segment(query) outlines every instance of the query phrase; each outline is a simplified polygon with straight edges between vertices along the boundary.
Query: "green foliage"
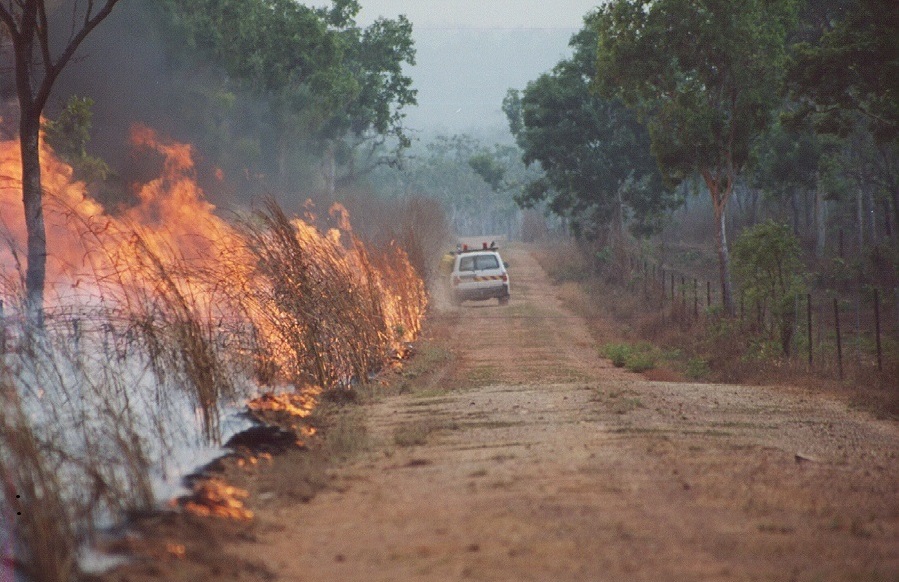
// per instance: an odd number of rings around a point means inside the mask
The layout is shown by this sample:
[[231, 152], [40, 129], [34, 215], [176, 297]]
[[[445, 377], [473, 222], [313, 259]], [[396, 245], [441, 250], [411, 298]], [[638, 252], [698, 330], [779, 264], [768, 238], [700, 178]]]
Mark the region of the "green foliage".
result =
[[698, 173], [705, 182], [712, 201], [724, 308], [729, 314], [734, 308], [730, 279], [727, 241], [723, 217], [737, 177], [749, 162], [751, 142], [765, 130], [780, 104], [778, 93], [784, 68], [787, 37], [796, 20], [797, 0], [747, 0], [735, 3], [728, 0], [613, 0], [601, 8], [595, 21], [598, 37], [595, 85], [604, 96], [620, 98], [648, 127], [653, 155], [669, 183], [676, 184]]
[[756, 141], [752, 150], [753, 165], [754, 170], [750, 178], [753, 184], [761, 188], [770, 196], [783, 198], [800, 189], [811, 190], [816, 186], [823, 147], [820, 138], [809, 130], [792, 130], [778, 123]]
[[801, 246], [788, 226], [770, 220], [745, 230], [737, 239], [733, 251], [733, 269], [748, 306], [757, 306], [764, 313], [770, 311], [770, 333], [779, 332], [784, 352], [788, 354], [791, 330], [795, 322], [795, 300], [806, 292], [806, 274], [801, 259]]
[[600, 98], [591, 89], [597, 39], [592, 15], [586, 18], [586, 27], [571, 39], [574, 56], [561, 62], [550, 72], [529, 83], [524, 92], [509, 91], [503, 104], [513, 134], [522, 150], [524, 163], [538, 165], [545, 173], [545, 177], [532, 182], [518, 198], [519, 204], [527, 208], [547, 199], [552, 212], [573, 219], [578, 231], [593, 239], [604, 229], [630, 214], [633, 218], [632, 227], [637, 234], [650, 234], [660, 226], [659, 217], [678, 204], [671, 192], [664, 187], [649, 150], [649, 138], [645, 128], [618, 101]]
[[603, 346], [601, 350], [601, 354], [612, 362], [615, 367], [623, 367], [627, 360], [628, 355], [631, 353], [631, 347], [627, 344], [610, 343]]
[[701, 380], [709, 376], [710, 371], [708, 362], [702, 358], [692, 358], [687, 361], [685, 368], [685, 375], [689, 378], [695, 380]]
[[491, 188], [494, 192], [498, 192], [502, 187], [506, 169], [497, 159], [488, 152], [483, 152], [473, 155], [469, 160], [469, 165]]
[[111, 171], [108, 165], [101, 159], [87, 153], [87, 144], [90, 140], [90, 131], [92, 124], [92, 109], [94, 102], [91, 98], [72, 95], [59, 115], [56, 120], [48, 120], [44, 122], [43, 127], [46, 141], [58, 155], [73, 167], [77, 177], [87, 182], [101, 181], [107, 178]]
[[637, 373], [643, 372], [655, 368], [656, 364], [656, 357], [652, 352], [646, 351], [639, 351], [632, 354], [627, 360], [625, 366], [628, 370]]
[[792, 120], [811, 117], [820, 132], [846, 135], [851, 132], [855, 122], [852, 112], [862, 112], [880, 142], [895, 141], [899, 135], [899, 42], [899, 13], [893, 0], [857, 0], [824, 21], [820, 36], [815, 39], [806, 39], [796, 44], [789, 68], [787, 83], [791, 96], [799, 106], [789, 113]]
[[[393, 20], [381, 18], [365, 28], [357, 26], [354, 19], [361, 7], [356, 0], [334, 0], [329, 7], [314, 8], [289, 0], [200, 0], [193, 2], [162, 0], [164, 27], [170, 50], [179, 68], [201, 72], [208, 70], [210, 62], [225, 75], [200, 77], [214, 86], [211, 92], [236, 88], [264, 101], [268, 111], [260, 119], [236, 108], [205, 107], [202, 101], [192, 110], [214, 133], [235, 124], [257, 133], [260, 142], [273, 152], [261, 159], [286, 182], [285, 172], [297, 164], [314, 165], [305, 159], [306, 151], [328, 157], [345, 168], [347, 180], [380, 163], [395, 163], [411, 142], [403, 129], [404, 108], [415, 104], [416, 93], [402, 67], [415, 62], [411, 23], [403, 16]], [[210, 117], [223, 115], [227, 123]], [[216, 141], [227, 145], [226, 136]]]
[[372, 183], [382, 191], [419, 193], [440, 201], [453, 221], [452, 228], [458, 235], [509, 234], [518, 210], [513, 197], [523, 184], [533, 180], [537, 174], [536, 170], [526, 168], [520, 158], [520, 151], [514, 146], [501, 145], [487, 146], [471, 135], [440, 135], [425, 144], [423, 148], [414, 148], [406, 163], [401, 168], [386, 168], [372, 175]]
[[736, 4], [722, 0], [616, 0], [602, 8], [596, 21], [599, 38], [596, 81], [603, 94], [620, 98], [648, 123], [654, 154], [668, 179], [678, 181], [701, 170], [738, 171], [748, 162], [750, 141], [767, 126], [771, 111], [779, 105], [777, 93], [785, 59], [786, 36], [795, 21], [795, 1], [750, 0]]
[[659, 351], [650, 344], [646, 343], [641, 343], [634, 345], [619, 343], [610, 343], [602, 346], [601, 351], [602, 355], [612, 361], [613, 365], [617, 367], [624, 367], [630, 371], [639, 373], [645, 371], [655, 368], [657, 362], [660, 356]]

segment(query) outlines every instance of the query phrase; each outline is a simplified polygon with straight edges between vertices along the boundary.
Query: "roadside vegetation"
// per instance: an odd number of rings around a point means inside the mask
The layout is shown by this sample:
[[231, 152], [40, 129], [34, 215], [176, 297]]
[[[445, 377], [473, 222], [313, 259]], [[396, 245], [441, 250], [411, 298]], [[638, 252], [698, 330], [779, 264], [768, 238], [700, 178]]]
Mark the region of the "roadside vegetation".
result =
[[564, 221], [573, 244], [541, 251], [543, 266], [563, 285], [563, 295], [581, 313], [611, 316], [620, 324], [620, 336], [597, 338], [605, 354], [617, 364], [660, 378], [670, 375], [711, 381], [789, 383], [829, 387], [888, 416], [899, 412], [896, 384], [899, 377], [899, 123], [895, 94], [897, 24], [893, 8], [881, 0], [782, 2], [775, 9], [761, 1], [723, 9], [714, 2], [614, 0], [584, 16], [584, 28], [570, 39], [573, 55], [522, 89], [511, 89], [503, 105], [525, 162], [544, 171], [517, 196], [523, 206], [540, 205]]
[[[561, 287], [561, 296], [566, 305], [587, 319], [596, 318], [614, 321], [614, 332], [604, 331], [597, 338], [599, 355], [610, 360], [615, 366], [646, 374], [650, 379], [783, 385], [797, 385], [838, 395], [881, 416], [896, 417], [899, 413], [899, 397], [896, 379], [899, 375], [899, 346], [892, 331], [882, 337], [882, 369], [877, 368], [872, 327], [859, 337], [848, 333], [843, 338], [844, 378], [838, 376], [836, 336], [826, 330], [815, 347], [813, 363], [809, 365], [804, 316], [795, 319], [795, 298], [785, 299], [776, 286], [781, 277], [776, 271], [772, 282], [757, 272], [752, 284], [747, 283], [747, 293], [762, 293], [766, 298], [753, 303], [753, 310], [727, 317], [719, 305], [702, 306], [695, 315], [691, 284], [684, 304], [675, 288], [675, 301], [662, 302], [658, 282], [653, 285], [649, 294], [645, 294], [642, 272], [633, 271], [626, 279], [619, 275], [628, 265], [607, 269], [595, 267], [592, 253], [569, 243], [548, 243], [535, 253], [541, 264]], [[765, 233], [785, 233], [784, 228], [765, 223], [736, 242], [735, 247], [740, 250], [750, 240], [756, 250], [748, 264], [743, 262], [742, 252], [735, 253], [734, 270], [739, 273], [753, 268], [766, 247], [753, 238]], [[783, 273], [798, 286], [817, 280], [802, 263], [792, 264], [796, 257], [792, 254], [790, 271]]]

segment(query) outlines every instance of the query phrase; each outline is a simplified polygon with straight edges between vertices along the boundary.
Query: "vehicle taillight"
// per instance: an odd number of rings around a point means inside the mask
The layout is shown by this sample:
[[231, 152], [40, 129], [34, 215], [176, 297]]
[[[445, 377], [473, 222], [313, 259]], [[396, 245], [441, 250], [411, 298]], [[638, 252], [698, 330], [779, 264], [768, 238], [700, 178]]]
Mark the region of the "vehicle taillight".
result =
[[460, 279], [458, 276], [454, 276], [453, 279], [452, 284], [453, 282], [453, 286], [458, 286], [460, 283]]
[[508, 281], [508, 277], [505, 273], [501, 275], [501, 277], [502, 281], [506, 282]]

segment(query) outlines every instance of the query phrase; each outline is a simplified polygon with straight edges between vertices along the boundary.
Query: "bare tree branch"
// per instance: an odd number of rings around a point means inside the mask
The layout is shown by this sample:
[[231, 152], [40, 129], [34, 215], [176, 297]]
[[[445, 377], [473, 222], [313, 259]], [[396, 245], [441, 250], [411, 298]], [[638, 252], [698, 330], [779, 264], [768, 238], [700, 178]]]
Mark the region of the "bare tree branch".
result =
[[85, 14], [85, 20], [83, 28], [76, 34], [62, 52], [57, 61], [46, 68], [47, 73], [34, 100], [35, 104], [42, 109], [48, 99], [53, 83], [83, 41], [94, 28], [111, 13], [112, 9], [119, 0], [107, 0], [103, 7], [93, 16], [90, 15], [93, 10], [93, 1], [89, 2]]

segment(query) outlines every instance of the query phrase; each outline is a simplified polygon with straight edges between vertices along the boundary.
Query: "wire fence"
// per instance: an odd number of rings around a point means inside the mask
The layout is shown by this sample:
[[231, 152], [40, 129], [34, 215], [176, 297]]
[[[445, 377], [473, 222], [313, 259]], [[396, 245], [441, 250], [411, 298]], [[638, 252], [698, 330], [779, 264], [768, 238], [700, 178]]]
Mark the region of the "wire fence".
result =
[[[847, 369], [884, 371], [891, 358], [895, 359], [899, 346], [899, 288], [875, 284], [858, 284], [854, 291], [815, 290], [795, 298], [792, 316], [785, 317], [790, 328], [782, 330], [782, 347], [785, 355], [792, 360], [805, 362], [809, 369], [842, 379], [847, 376]], [[686, 327], [726, 316], [720, 284], [647, 259], [628, 257], [629, 275], [622, 280], [627, 288], [642, 294], [644, 307], [660, 314], [665, 325]], [[733, 316], [743, 333], [754, 334], [770, 325], [771, 313], [764, 305], [749, 303], [739, 288], [733, 291], [735, 306]], [[876, 276], [875, 281], [893, 278]]]

